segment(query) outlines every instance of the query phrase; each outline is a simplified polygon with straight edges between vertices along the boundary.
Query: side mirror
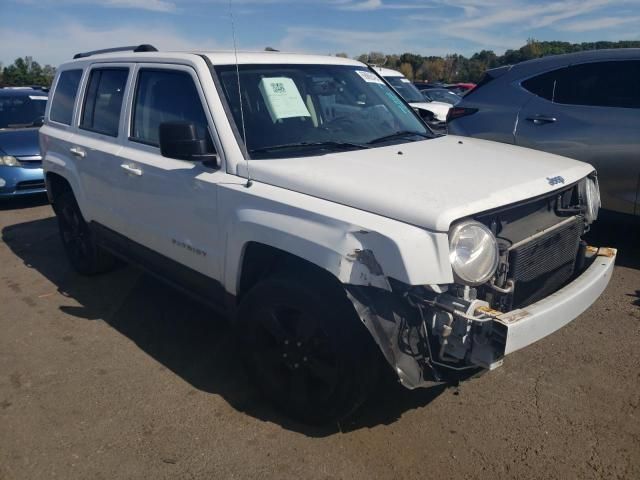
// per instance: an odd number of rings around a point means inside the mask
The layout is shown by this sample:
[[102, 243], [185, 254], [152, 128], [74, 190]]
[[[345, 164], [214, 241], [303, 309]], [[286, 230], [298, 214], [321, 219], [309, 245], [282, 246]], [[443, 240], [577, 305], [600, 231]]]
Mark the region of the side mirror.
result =
[[181, 160], [196, 161], [213, 164], [216, 168], [219, 167], [218, 158], [210, 142], [205, 139], [198, 138], [198, 132], [195, 124], [190, 122], [166, 122], [159, 125], [159, 138], [160, 148], [162, 156]]

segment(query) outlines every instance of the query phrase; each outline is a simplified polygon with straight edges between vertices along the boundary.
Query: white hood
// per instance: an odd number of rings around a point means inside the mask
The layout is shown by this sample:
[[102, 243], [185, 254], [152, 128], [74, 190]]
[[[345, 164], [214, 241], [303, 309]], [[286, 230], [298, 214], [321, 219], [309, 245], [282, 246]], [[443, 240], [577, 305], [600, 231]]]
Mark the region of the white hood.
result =
[[[251, 175], [255, 180], [335, 202], [436, 231], [446, 232], [455, 220], [557, 190], [588, 175], [594, 169], [590, 165], [563, 157], [495, 142], [456, 136], [445, 136], [434, 139], [363, 150], [336, 153], [319, 156], [284, 159], [264, 159], [251, 161]], [[548, 178], [561, 176], [565, 184], [551, 185]]]
[[422, 110], [426, 110], [434, 114], [437, 119], [441, 121], [446, 121], [446, 118], [451, 105], [447, 103], [434, 101], [432, 102], [413, 102], [409, 104], [413, 107]]

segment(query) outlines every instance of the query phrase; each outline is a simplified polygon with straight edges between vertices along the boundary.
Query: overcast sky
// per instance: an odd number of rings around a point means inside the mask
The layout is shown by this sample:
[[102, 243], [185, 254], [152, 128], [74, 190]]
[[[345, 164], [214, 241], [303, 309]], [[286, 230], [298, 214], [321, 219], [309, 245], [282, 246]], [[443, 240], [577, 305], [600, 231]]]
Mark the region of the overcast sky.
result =
[[640, 0], [319, 0], [231, 0], [231, 9], [229, 0], [0, 0], [0, 61], [7, 65], [20, 56], [31, 55], [38, 62], [56, 65], [70, 59], [76, 52], [121, 45], [148, 43], [165, 50], [226, 49], [233, 47], [229, 12], [233, 12], [239, 49], [262, 49], [267, 46], [289, 51], [323, 53], [345, 52], [352, 56], [373, 50], [394, 53], [410, 52], [439, 55], [450, 53], [470, 54], [481, 49], [492, 49], [500, 55], [506, 49], [520, 46], [529, 38], [577, 42], [599, 40], [640, 40]]

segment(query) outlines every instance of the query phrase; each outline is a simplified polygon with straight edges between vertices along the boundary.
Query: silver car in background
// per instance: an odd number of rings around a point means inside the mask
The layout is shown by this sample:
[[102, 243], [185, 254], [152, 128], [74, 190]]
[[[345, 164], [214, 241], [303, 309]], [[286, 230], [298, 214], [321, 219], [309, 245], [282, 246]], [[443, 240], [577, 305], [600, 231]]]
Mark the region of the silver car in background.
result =
[[587, 51], [547, 57], [489, 70], [480, 84], [448, 113], [448, 133], [505, 142], [558, 154], [591, 163], [598, 171], [603, 208], [622, 213], [640, 215], [640, 49], [616, 49]]

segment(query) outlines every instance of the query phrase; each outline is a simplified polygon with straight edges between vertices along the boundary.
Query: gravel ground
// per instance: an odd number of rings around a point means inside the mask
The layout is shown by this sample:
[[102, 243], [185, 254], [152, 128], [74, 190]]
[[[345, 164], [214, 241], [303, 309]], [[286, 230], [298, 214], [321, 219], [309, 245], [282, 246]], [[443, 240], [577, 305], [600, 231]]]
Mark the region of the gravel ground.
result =
[[249, 386], [239, 364], [243, 352], [235, 350], [228, 326], [216, 315], [154, 279], [129, 266], [100, 277], [82, 278], [71, 271], [65, 259], [50, 207], [41, 199], [0, 204], [0, 479], [242, 478], [313, 479], [483, 478], [640, 479], [640, 230], [624, 223], [602, 223], [594, 236], [599, 243], [621, 248], [611, 285], [590, 310], [555, 334], [508, 358], [500, 369], [457, 385], [410, 392], [392, 384], [384, 386], [349, 422], [325, 428], [311, 428], [291, 422], [273, 412]]

